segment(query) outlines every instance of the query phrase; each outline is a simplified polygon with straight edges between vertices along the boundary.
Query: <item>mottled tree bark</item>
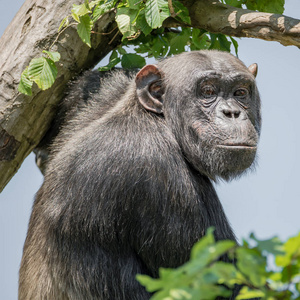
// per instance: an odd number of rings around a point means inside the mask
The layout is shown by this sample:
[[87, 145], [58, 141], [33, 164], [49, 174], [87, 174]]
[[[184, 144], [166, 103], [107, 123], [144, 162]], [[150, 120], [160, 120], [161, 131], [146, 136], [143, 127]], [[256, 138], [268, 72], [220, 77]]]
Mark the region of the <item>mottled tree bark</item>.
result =
[[[18, 169], [25, 158], [39, 142], [46, 132], [54, 116], [57, 105], [63, 96], [67, 83], [73, 76], [94, 65], [120, 43], [120, 35], [114, 36], [117, 31], [111, 32], [115, 25], [113, 11], [103, 16], [97, 23], [94, 30], [99, 33], [111, 33], [109, 34], [96, 34], [92, 36], [92, 48], [87, 47], [80, 39], [75, 28], [70, 27], [61, 35], [52, 50], [61, 52], [61, 59], [58, 65], [58, 77], [54, 85], [46, 91], [40, 91], [37, 86], [33, 86], [33, 96], [27, 96], [20, 94], [17, 89], [21, 74], [32, 58], [41, 55], [42, 50], [47, 49], [57, 37], [57, 30], [62, 19], [70, 13], [72, 4], [81, 4], [84, 0], [27, 0], [4, 33], [0, 40], [0, 192]], [[211, 32], [240, 37], [252, 37], [267, 40], [277, 41], [284, 45], [294, 45], [300, 48], [300, 21], [286, 16], [257, 12], [235, 8], [212, 0], [202, 0], [194, 1], [184, 0], [182, 1], [189, 9], [193, 27], [205, 29]], [[163, 26], [179, 26], [171, 17]]]

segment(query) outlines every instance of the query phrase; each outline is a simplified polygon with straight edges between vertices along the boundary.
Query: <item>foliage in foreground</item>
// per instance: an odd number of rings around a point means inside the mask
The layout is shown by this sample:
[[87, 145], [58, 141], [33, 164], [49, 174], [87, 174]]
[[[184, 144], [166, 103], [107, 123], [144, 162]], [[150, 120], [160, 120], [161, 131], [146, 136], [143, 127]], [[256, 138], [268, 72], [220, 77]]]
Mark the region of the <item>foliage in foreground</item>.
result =
[[[58, 36], [71, 26], [76, 26], [78, 34], [83, 42], [91, 48], [91, 34], [93, 34], [93, 24], [106, 14], [114, 10], [117, 25], [113, 39], [120, 33], [122, 34], [122, 44], [112, 52], [107, 66], [100, 68], [100, 72], [109, 70], [121, 62], [122, 68], [142, 68], [146, 63], [145, 57], [161, 58], [189, 50], [216, 49], [230, 52], [232, 46], [237, 54], [238, 48], [237, 40], [222, 34], [208, 32], [191, 26], [191, 20], [187, 8], [178, 0], [102, 0], [90, 1], [86, 0], [80, 5], [74, 5], [70, 16], [64, 18], [58, 30]], [[37, 84], [40, 89], [45, 90], [52, 86], [57, 76], [57, 69], [55, 64], [60, 58], [59, 53], [50, 51], [58, 39], [57, 37], [47, 51], [43, 51], [46, 57], [43, 56], [32, 60], [27, 68], [23, 71], [18, 89], [22, 94], [31, 95], [33, 82]], [[285, 0], [220, 0], [220, 2], [236, 7], [266, 12], [283, 14]], [[162, 25], [171, 16], [179, 28], [168, 28]], [[133, 46], [136, 53], [127, 53], [128, 46]]]
[[[185, 299], [210, 300], [214, 299], [218, 296], [229, 297], [231, 293], [230, 288], [233, 288], [235, 284], [244, 285], [236, 299], [249, 299], [258, 297], [263, 300], [288, 299], [300, 299], [300, 233], [296, 236], [289, 239], [284, 243], [280, 241], [277, 237], [267, 240], [258, 240], [252, 233], [248, 242], [244, 240], [242, 246], [237, 246], [233, 241], [221, 241], [215, 242], [212, 228], [210, 228], [205, 236], [192, 248], [190, 260], [182, 266], [176, 269], [160, 269], [159, 279], [154, 279], [144, 275], [138, 275], [137, 279], [150, 292], [155, 292], [151, 300], [181, 300]], [[237, 263], [235, 265], [228, 263], [218, 261], [219, 257], [225, 254]]]

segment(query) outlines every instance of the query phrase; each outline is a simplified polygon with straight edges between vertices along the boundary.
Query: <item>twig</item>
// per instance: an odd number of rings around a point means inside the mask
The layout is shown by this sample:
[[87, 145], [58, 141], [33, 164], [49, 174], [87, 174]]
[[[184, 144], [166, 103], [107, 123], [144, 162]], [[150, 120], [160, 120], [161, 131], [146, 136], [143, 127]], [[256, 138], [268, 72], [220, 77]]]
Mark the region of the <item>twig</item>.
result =
[[61, 35], [65, 30], [74, 25], [77, 25], [77, 23], [72, 23], [70, 24], [63, 29], [58, 33], [56, 38], [49, 48], [50, 51], [51, 49], [58, 40]]
[[172, 0], [168, 0], [168, 4], [171, 16], [174, 18], [176, 17], [176, 16], [173, 5], [172, 4]]
[[94, 34], [105, 35], [109, 35], [118, 28], [117, 26], [113, 28], [110, 32], [106, 33], [101, 33], [93, 31], [90, 32]]
[[118, 30], [112, 39], [108, 44], [110, 45], [114, 40], [116, 38], [120, 31]]

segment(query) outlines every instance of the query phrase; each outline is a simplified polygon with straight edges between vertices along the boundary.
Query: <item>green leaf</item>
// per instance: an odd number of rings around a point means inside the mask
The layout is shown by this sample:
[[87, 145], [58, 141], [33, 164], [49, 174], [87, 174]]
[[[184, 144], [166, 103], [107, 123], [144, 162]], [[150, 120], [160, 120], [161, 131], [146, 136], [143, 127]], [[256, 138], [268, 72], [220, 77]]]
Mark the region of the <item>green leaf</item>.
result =
[[300, 232], [297, 236], [293, 237], [292, 237], [284, 244], [283, 249], [285, 253], [284, 255], [278, 255], [276, 258], [276, 263], [279, 267], [280, 266], [284, 267], [289, 265], [298, 259], [299, 261], [300, 259]]
[[234, 47], [236, 56], [238, 56], [238, 43], [233, 37], [229, 37]]
[[129, 54], [124, 54], [122, 58], [121, 63], [122, 67], [126, 69], [138, 68], [142, 68], [146, 63], [145, 58], [141, 56], [136, 54], [128, 53]]
[[246, 4], [247, 8], [253, 10], [257, 10], [263, 12], [267, 12], [272, 13], [281, 14], [284, 12], [284, 8], [285, 0], [247, 0], [245, 4]]
[[103, 2], [103, 0], [95, 0], [97, 1], [93, 1], [89, 2], [89, 8], [92, 10], [95, 6], [100, 5], [98, 4]]
[[64, 28], [68, 26], [69, 24], [69, 16], [68, 16], [64, 18], [61, 23], [59, 27], [58, 32], [60, 32], [62, 28]]
[[170, 291], [170, 295], [172, 298], [173, 299], [192, 299], [192, 294], [190, 293], [185, 289], [171, 289]]
[[211, 39], [211, 44], [209, 48], [210, 49], [220, 49], [219, 43], [217, 41], [217, 35], [213, 33], [210, 33], [209, 31], [209, 35]]
[[194, 46], [193, 50], [195, 50], [208, 49], [210, 45], [209, 39], [205, 30], [201, 30], [196, 28], [193, 28], [192, 31], [192, 45]]
[[265, 295], [262, 291], [258, 290], [253, 290], [247, 287], [248, 286], [243, 286], [243, 287], [240, 291], [238, 295], [235, 299], [240, 300], [246, 299], [259, 298], [264, 297]]
[[139, 5], [141, 2], [141, 0], [128, 0], [129, 8], [132, 9], [139, 10]]
[[266, 258], [262, 256], [261, 255], [258, 251], [254, 249], [238, 248], [236, 252], [237, 256], [237, 266], [240, 271], [247, 277], [248, 277], [253, 285], [257, 287], [260, 287], [266, 284]]
[[49, 58], [55, 62], [58, 62], [59, 61], [61, 57], [59, 52], [52, 52], [44, 50], [43, 49], [43, 53], [47, 54]]
[[227, 5], [228, 3], [228, 5], [240, 8], [242, 8], [242, 4], [243, 4], [241, 0], [227, 0], [225, 1]]
[[174, 10], [177, 15], [176, 19], [177, 18], [180, 18], [184, 23], [191, 24], [191, 20], [190, 18], [188, 9], [180, 2], [176, 0], [175, 1], [173, 0], [172, 2], [174, 9]]
[[95, 22], [101, 16], [110, 10], [114, 7], [114, 1], [106, 1], [105, 3], [101, 3], [104, 1], [101, 1], [95, 8], [93, 11], [92, 18], [93, 22]]
[[74, 20], [79, 23], [80, 21], [79, 16], [75, 15], [77, 14], [72, 13], [71, 15]]
[[83, 15], [85, 16], [81, 16], [79, 20], [80, 20], [79, 24], [77, 26], [77, 30], [78, 34], [84, 43], [91, 47], [91, 41], [90, 37], [93, 24], [92, 20], [91, 20], [89, 15]]
[[71, 11], [72, 11], [72, 14], [77, 15], [75, 16], [80, 17], [86, 15], [90, 13], [92, 13], [92, 11], [90, 9], [88, 4], [86, 3], [84, 3], [80, 5], [73, 4], [73, 7]]
[[[236, 246], [236, 242], [229, 240], [223, 240], [216, 243], [213, 234], [213, 228], [209, 228], [207, 231], [206, 235], [199, 240], [193, 247], [191, 251], [191, 261], [198, 259], [199, 261], [197, 264], [204, 266], [212, 262], [217, 259], [228, 251]], [[196, 267], [196, 263], [194, 263], [195, 265]]]
[[109, 63], [105, 66], [99, 67], [98, 70], [101, 71], [108, 71], [112, 69], [114, 67], [119, 63], [121, 62], [121, 59], [118, 57], [114, 57], [116, 58], [112, 58]]
[[274, 237], [270, 239], [264, 240], [259, 240], [255, 237], [254, 233], [250, 233], [250, 238], [254, 240], [257, 244], [257, 248], [258, 248], [260, 252], [266, 251], [267, 252], [274, 255], [284, 255], [283, 247], [283, 243], [280, 241], [278, 237]]
[[41, 58], [36, 58], [31, 61], [28, 68], [28, 76], [30, 80], [34, 81], [38, 85], [40, 89], [45, 90], [51, 87], [53, 84], [56, 78], [57, 74], [57, 69], [54, 62], [51, 59], [43, 57], [39, 57]]
[[[168, 290], [164, 289], [163, 291], [164, 293], [159, 294], [159, 293], [154, 296], [159, 295], [161, 296], [156, 298], [154, 297], [153, 299], [165, 300], [166, 299], [175, 300], [180, 299], [185, 300], [189, 299], [193, 300], [194, 299], [201, 300], [216, 299], [217, 296], [222, 296], [227, 298], [231, 296], [231, 291], [226, 288], [222, 286], [218, 286], [209, 284], [204, 284], [200, 282], [197, 282], [197, 286], [196, 287], [194, 286], [191, 288], [187, 286], [181, 288], [177, 287], [172, 288]], [[181, 298], [175, 298], [175, 296], [179, 297]], [[178, 293], [174, 293], [175, 290]], [[165, 296], [167, 294], [168, 298]]]
[[20, 83], [19, 83], [18, 87], [18, 91], [23, 94], [31, 96], [32, 94], [32, 87], [33, 81], [29, 79], [28, 71], [28, 67], [26, 67], [26, 69], [22, 72], [21, 77]]
[[145, 17], [147, 22], [151, 28], [156, 28], [161, 27], [164, 20], [170, 16], [169, 8], [168, 6], [168, 2], [164, 0], [149, 0], [146, 2], [145, 11]]
[[[190, 273], [199, 272], [200, 269], [212, 263], [217, 260], [223, 255], [227, 252], [232, 249], [236, 246], [236, 243], [228, 240], [220, 241], [217, 243], [207, 244], [207, 246], [205, 246], [206, 242], [201, 243], [201, 239], [199, 244], [193, 247], [192, 252], [191, 259], [192, 265], [187, 272]], [[197, 250], [197, 246], [199, 247]]]
[[206, 235], [199, 240], [193, 247], [191, 251], [191, 259], [194, 259], [200, 256], [207, 248], [215, 243], [215, 239], [213, 234], [214, 228], [211, 227], [207, 229]]
[[238, 275], [238, 272], [233, 264], [224, 262], [218, 261], [204, 270], [203, 273], [203, 278], [205, 282], [205, 283], [224, 284], [229, 285], [227, 286], [233, 287], [236, 282], [236, 278], [241, 278], [241, 275]]
[[225, 51], [230, 52], [230, 50], [231, 42], [228, 41], [226, 36], [222, 34], [218, 34], [217, 37], [219, 41], [220, 47], [221, 50]]
[[231, 42], [227, 39], [228, 37], [222, 34], [219, 34], [209, 33], [211, 40], [211, 44], [209, 47], [209, 49], [216, 49], [224, 51], [230, 52], [231, 44]]
[[122, 47], [118, 47], [117, 49], [118, 53], [122, 55], [127, 54], [127, 51]]
[[[266, 2], [263, 8], [263, 11], [271, 13], [279, 14], [283, 14], [284, 10], [285, 0], [272, 0], [266, 1], [264, 2]], [[259, 8], [260, 10], [260, 6], [258, 6]]]
[[163, 282], [159, 279], [154, 279], [146, 275], [137, 274], [136, 279], [139, 281], [141, 285], [145, 286], [148, 292], [153, 292], [158, 290], [162, 288], [163, 288]]
[[135, 24], [133, 23], [137, 15], [138, 11], [130, 9], [126, 7], [122, 7], [117, 10], [116, 19], [116, 21], [118, 25], [120, 31], [123, 35], [123, 39], [124, 39], [135, 34], [137, 30]]
[[152, 29], [147, 22], [145, 16], [145, 10], [143, 10], [139, 13], [136, 24], [138, 30], [139, 28], [144, 34], [146, 36], [151, 33]]
[[111, 60], [118, 58], [118, 52], [115, 50], [113, 50], [110, 56], [109, 61], [113, 61]]
[[167, 42], [160, 36], [155, 36], [153, 39], [152, 53], [155, 58], [163, 57], [168, 53], [169, 47]]
[[168, 54], [176, 54], [181, 53], [185, 51], [185, 47], [190, 38], [190, 29], [188, 28], [184, 28], [181, 33], [177, 34], [173, 34], [174, 37], [170, 40], [170, 53]]
[[289, 265], [285, 267], [284, 267], [282, 271], [282, 277], [281, 279], [283, 283], [287, 283], [291, 282], [294, 277], [300, 275], [300, 270], [298, 266], [293, 265]]
[[257, 1], [255, 0], [247, 0], [245, 3], [246, 7], [251, 10], [255, 10], [259, 9], [257, 7]]

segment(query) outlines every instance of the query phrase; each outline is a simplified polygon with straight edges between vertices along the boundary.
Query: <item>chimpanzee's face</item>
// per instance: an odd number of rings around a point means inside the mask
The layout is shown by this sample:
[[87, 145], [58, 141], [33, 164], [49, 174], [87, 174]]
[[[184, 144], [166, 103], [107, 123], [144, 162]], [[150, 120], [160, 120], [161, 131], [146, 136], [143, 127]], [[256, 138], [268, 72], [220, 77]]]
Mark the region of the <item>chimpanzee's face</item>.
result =
[[[224, 179], [229, 179], [242, 173], [252, 165], [255, 159], [261, 124], [260, 109], [260, 101], [255, 82], [257, 68], [255, 64], [247, 68], [236, 58], [226, 53], [212, 51], [187, 53], [167, 60], [157, 66], [161, 76], [156, 82], [154, 92], [153, 83], [149, 85], [151, 93], [154, 97], [157, 90], [164, 91], [155, 99], [159, 100], [161, 111], [174, 134], [187, 160], [195, 169], [213, 179], [220, 177]], [[161, 90], [156, 86], [162, 86]]]
[[186, 110], [183, 115], [182, 125], [185, 129], [185, 133], [195, 146], [192, 154], [188, 149], [186, 154], [188, 158], [197, 169], [212, 178], [219, 176], [226, 179], [239, 174], [251, 166], [255, 158], [259, 136], [259, 123], [256, 119], [257, 95], [254, 79], [250, 74], [243, 71], [232, 73], [227, 73], [217, 70], [204, 70], [196, 74], [193, 100], [186, 104]]

